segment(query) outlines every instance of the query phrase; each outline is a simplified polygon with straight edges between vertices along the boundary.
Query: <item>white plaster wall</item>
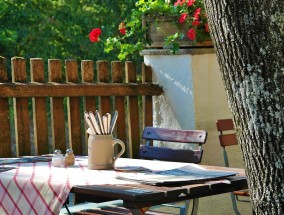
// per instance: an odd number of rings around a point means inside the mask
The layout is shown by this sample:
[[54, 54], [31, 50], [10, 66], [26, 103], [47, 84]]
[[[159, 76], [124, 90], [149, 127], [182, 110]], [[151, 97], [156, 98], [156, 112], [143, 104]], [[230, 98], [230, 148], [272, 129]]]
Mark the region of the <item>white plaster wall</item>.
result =
[[144, 55], [144, 61], [146, 65], [150, 65], [153, 69], [154, 73], [153, 81], [156, 81], [159, 85], [163, 87], [164, 95], [160, 96], [154, 100], [154, 125], [160, 127], [182, 128], [185, 129], [195, 129], [195, 123], [194, 102], [193, 93], [192, 68], [192, 63], [191, 56], [187, 55], [176, 55], [172, 56], [166, 55]]
[[[224, 166], [222, 151], [219, 142], [215, 123], [217, 119], [232, 117], [229, 109], [217, 59], [215, 53], [211, 51], [208, 53], [198, 53], [196, 54], [188, 53], [180, 55], [155, 55], [144, 55], [144, 60], [147, 65], [151, 65], [154, 73], [153, 78], [163, 87], [165, 95], [155, 99], [154, 104], [154, 125], [160, 127], [165, 127], [189, 129], [202, 129], [208, 131], [208, 136], [207, 141], [203, 148], [204, 150], [202, 164], [209, 165]], [[234, 214], [231, 203], [230, 194], [224, 194], [213, 196], [200, 199], [198, 215], [205, 215], [209, 214], [218, 215], [229, 215]], [[230, 157], [230, 166], [242, 168], [243, 164], [241, 154], [238, 146], [227, 149]], [[239, 203], [238, 207], [241, 213], [247, 215], [252, 214], [250, 204], [246, 203]]]

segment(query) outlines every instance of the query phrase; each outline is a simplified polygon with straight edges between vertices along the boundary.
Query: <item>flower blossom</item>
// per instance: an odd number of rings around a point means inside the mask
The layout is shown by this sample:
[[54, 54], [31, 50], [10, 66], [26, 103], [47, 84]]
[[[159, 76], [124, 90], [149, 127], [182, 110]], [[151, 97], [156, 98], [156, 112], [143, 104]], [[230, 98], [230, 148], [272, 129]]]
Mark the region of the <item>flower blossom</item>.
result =
[[177, 0], [174, 4], [174, 6], [180, 5], [181, 6], [187, 1], [185, 0]]
[[194, 16], [195, 19], [198, 19], [199, 15], [201, 12], [201, 8], [197, 8], [195, 11]]
[[187, 13], [183, 13], [183, 15], [182, 13], [179, 19], [179, 23], [184, 23], [188, 15]]
[[197, 26], [200, 25], [200, 21], [198, 20], [194, 20], [192, 23], [193, 26]]
[[194, 4], [195, 0], [188, 0], [188, 1], [187, 5], [190, 6], [192, 6]]
[[190, 28], [187, 33], [188, 38], [191, 40], [195, 40], [196, 36], [196, 32], [195, 32], [194, 28]]
[[96, 28], [92, 29], [92, 30], [89, 35], [90, 41], [93, 42], [98, 42], [99, 40], [99, 36], [100, 36], [102, 32], [100, 28]]
[[121, 34], [125, 35], [126, 33], [126, 27], [124, 23], [125, 22], [121, 22], [119, 25], [119, 30]]

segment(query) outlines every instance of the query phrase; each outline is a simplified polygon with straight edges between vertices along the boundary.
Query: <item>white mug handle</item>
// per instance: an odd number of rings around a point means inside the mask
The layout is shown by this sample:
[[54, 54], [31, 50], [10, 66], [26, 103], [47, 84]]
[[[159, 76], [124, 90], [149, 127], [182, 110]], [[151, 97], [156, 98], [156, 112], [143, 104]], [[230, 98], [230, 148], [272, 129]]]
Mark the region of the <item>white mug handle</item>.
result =
[[117, 144], [118, 144], [123, 148], [121, 150], [114, 159], [114, 162], [124, 153], [125, 149], [125, 145], [121, 140], [117, 139], [113, 139], [113, 147]]

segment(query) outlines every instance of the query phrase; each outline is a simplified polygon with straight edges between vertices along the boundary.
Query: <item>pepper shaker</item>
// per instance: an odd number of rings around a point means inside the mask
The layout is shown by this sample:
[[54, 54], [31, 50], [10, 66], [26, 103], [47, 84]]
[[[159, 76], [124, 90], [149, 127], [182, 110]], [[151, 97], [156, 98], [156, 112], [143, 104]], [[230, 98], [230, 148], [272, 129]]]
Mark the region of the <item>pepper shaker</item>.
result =
[[68, 149], [66, 150], [65, 161], [65, 166], [70, 166], [75, 164], [75, 157], [72, 149]]

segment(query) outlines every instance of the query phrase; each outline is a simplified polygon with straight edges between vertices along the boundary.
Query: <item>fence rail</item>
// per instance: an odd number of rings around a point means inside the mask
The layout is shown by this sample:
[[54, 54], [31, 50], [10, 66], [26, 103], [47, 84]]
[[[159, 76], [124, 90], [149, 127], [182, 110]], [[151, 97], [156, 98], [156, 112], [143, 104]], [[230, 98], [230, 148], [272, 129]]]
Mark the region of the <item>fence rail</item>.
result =
[[[64, 152], [68, 148], [72, 148], [76, 154], [87, 154], [87, 147], [86, 125], [83, 116], [84, 111], [91, 111], [100, 110], [101, 114], [110, 113], [117, 109], [119, 114], [115, 133], [115, 137], [125, 142], [127, 146], [127, 153], [123, 156], [136, 157], [140, 141], [140, 132], [142, 127], [152, 125], [153, 118], [152, 105], [152, 97], [160, 95], [164, 92], [159, 86], [152, 83], [152, 72], [151, 67], [142, 64], [142, 83], [137, 82], [137, 78], [134, 63], [127, 61], [123, 67], [123, 62], [115, 61], [110, 63], [103, 61], [96, 62], [96, 69], [93, 61], [87, 60], [81, 60], [80, 69], [77, 60], [65, 60], [64, 66], [59, 59], [48, 59], [48, 80], [45, 79], [44, 60], [37, 58], [30, 59], [30, 75], [26, 70], [26, 59], [17, 57], [11, 59], [11, 70], [7, 72], [6, 59], [1, 56], [0, 64], [0, 157], [46, 154], [58, 149]], [[7, 79], [11, 71], [12, 80]]]

